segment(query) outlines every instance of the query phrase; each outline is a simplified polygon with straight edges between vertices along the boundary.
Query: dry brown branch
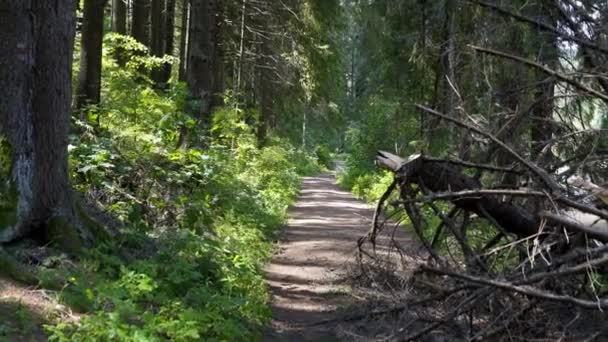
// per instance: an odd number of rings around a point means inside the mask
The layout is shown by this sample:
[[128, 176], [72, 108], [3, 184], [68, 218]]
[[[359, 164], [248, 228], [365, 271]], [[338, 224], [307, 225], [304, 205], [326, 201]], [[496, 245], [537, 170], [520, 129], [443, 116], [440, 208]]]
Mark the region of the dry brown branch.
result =
[[476, 51], [500, 57], [512, 60], [535, 68], [543, 72], [575, 87], [608, 103], [608, 94], [599, 91], [589, 87], [579, 82], [572, 78], [531, 60], [492, 49], [471, 45], [467, 45]]
[[462, 273], [458, 273], [453, 271], [431, 267], [426, 265], [422, 265], [421, 268], [428, 272], [440, 275], [446, 275], [452, 277], [459, 278], [463, 280], [479, 284], [492, 286], [498, 288], [515, 292], [528, 296], [549, 300], [573, 304], [588, 309], [608, 309], [608, 298], [599, 298], [595, 301], [581, 299], [566, 295], [562, 295], [540, 290], [532, 286], [523, 285], [521, 286], [506, 281], [494, 280]]
[[529, 23], [545, 31], [550, 32], [560, 37], [565, 40], [573, 42], [590, 49], [600, 51], [604, 53], [608, 53], [608, 51], [605, 47], [599, 46], [587, 40], [572, 36], [559, 30], [553, 26], [539, 21], [535, 19], [515, 12], [488, 2], [477, 0], [466, 0], [469, 2], [492, 10], [496, 12], [516, 19], [520, 21]]
[[506, 189], [497, 189], [483, 190], [467, 190], [452, 192], [438, 193], [422, 197], [420, 197], [403, 201], [404, 202], [426, 202], [440, 200], [456, 200], [466, 198], [482, 199], [489, 196], [501, 196], [524, 197], [547, 197], [546, 193], [529, 189], [516, 190]]
[[378, 202], [377, 206], [375, 210], [372, 222], [372, 228], [369, 234], [369, 239], [375, 249], [376, 242], [376, 237], [380, 230], [379, 223], [378, 223], [380, 215], [381, 215], [382, 209], [386, 201], [394, 191], [397, 185], [397, 181], [393, 179], [393, 181], [385, 192], [381, 197]]
[[449, 164], [462, 166], [464, 167], [490, 171], [507, 173], [522, 174], [522, 172], [514, 169], [515, 168], [506, 168], [489, 165], [474, 163], [456, 159], [451, 159], [435, 158], [427, 156], [422, 156], [423, 160], [427, 162], [445, 163]]
[[474, 306], [481, 299], [489, 293], [489, 288], [482, 288], [477, 290], [448, 313], [434, 323], [429, 325], [421, 330], [409, 335], [402, 340], [407, 341], [415, 341], [426, 334], [451, 320], [467, 311], [469, 308]]
[[478, 134], [482, 135], [491, 140], [511, 155], [516, 160], [528, 169], [535, 175], [542, 180], [549, 189], [553, 191], [559, 191], [559, 186], [551, 176], [544, 170], [537, 165], [528, 160], [524, 159], [521, 155], [492, 134], [485, 131], [473, 125], [464, 122], [458, 119], [451, 117], [425, 106], [417, 104], [417, 108], [432, 115], [453, 123], [459, 126], [472, 131]]
[[566, 226], [568, 229], [573, 230], [587, 234], [590, 237], [606, 243], [608, 242], [608, 232], [597, 229], [593, 229], [567, 217], [562, 216], [551, 212], [545, 211], [540, 212], [540, 216], [548, 219], [549, 221]]

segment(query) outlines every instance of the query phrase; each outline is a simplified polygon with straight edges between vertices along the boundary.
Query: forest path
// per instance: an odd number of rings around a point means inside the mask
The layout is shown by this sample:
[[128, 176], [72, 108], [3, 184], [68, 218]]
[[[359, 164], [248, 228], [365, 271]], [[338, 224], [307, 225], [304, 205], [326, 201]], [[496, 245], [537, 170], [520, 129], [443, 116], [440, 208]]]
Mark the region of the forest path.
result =
[[[266, 269], [266, 279], [272, 291], [271, 307], [273, 315], [273, 322], [261, 341], [336, 341], [341, 319], [349, 316], [347, 311], [354, 303], [354, 299], [349, 294], [349, 288], [340, 281], [357, 261], [357, 239], [367, 233], [370, 227], [374, 209], [369, 205], [356, 199], [349, 193], [340, 189], [335, 183], [335, 174], [328, 172], [315, 177], [309, 177], [304, 179], [299, 199], [290, 209], [288, 226], [282, 237], [276, 254]], [[415, 244], [403, 230], [399, 230], [396, 239], [401, 246], [411, 246]], [[387, 251], [392, 239], [386, 237], [378, 240], [377, 252]]]

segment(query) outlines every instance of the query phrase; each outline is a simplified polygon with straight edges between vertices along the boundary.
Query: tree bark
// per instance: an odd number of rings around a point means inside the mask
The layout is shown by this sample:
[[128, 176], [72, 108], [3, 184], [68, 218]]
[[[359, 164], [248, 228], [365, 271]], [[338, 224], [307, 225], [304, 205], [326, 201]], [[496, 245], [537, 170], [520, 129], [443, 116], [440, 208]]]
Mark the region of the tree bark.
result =
[[272, 52], [270, 38], [262, 37], [260, 56], [259, 58], [257, 70], [259, 75], [260, 97], [260, 116], [258, 122], [257, 138], [259, 147], [263, 146], [266, 140], [269, 126], [273, 113], [274, 101], [273, 84], [274, 76], [273, 78], [274, 68], [272, 61]]
[[[165, 55], [173, 55], [174, 51], [175, 10], [175, 0], [166, 0], [165, 4], [163, 20], [164, 28], [164, 38], [163, 42]], [[163, 67], [161, 75], [159, 81], [162, 83], [167, 83], [171, 76], [172, 71], [172, 67], [170, 63], [166, 63]]]
[[[556, 80], [553, 78], [547, 78], [545, 74], [539, 72], [538, 80], [540, 83], [536, 91], [534, 104], [532, 110], [533, 115], [531, 129], [531, 153], [534, 158], [543, 158], [545, 156], [550, 155], [550, 151], [544, 151], [544, 149], [552, 138], [553, 131], [551, 122], [554, 108], [553, 104], [554, 98]], [[559, 64], [559, 52], [557, 36], [552, 33], [541, 31], [537, 33], [540, 47], [538, 55], [538, 62], [556, 71]], [[544, 23], [556, 26], [552, 21], [552, 14], [556, 11], [551, 0], [544, 0], [536, 9], [536, 17], [541, 19]]]
[[224, 55], [224, 45], [220, 43], [223, 42], [222, 35], [222, 27], [224, 20], [224, 11], [221, 2], [216, 2], [216, 21], [214, 29], [214, 38], [215, 46], [213, 59], [214, 63], [213, 69], [214, 75], [214, 89], [212, 103], [212, 107], [221, 106], [223, 105], [223, 94], [225, 85], [224, 80], [225, 76]]
[[150, 15], [150, 0], [133, 0], [132, 19], [132, 25], [131, 36], [139, 42], [147, 46], [151, 45], [150, 44], [149, 32], [148, 30]]
[[[397, 181], [400, 187], [410, 183], [421, 184], [434, 193], [455, 192], [481, 189], [481, 184], [475, 179], [466, 175], [448, 163], [429, 161], [420, 156], [407, 162], [399, 157], [383, 151], [379, 151], [376, 159], [378, 164], [395, 172]], [[462, 209], [472, 212], [497, 223], [508, 232], [515, 234], [520, 237], [527, 237], [536, 233], [540, 223], [539, 218], [532, 213], [523, 208], [506, 201], [502, 201], [493, 196], [464, 196], [450, 200], [453, 204]]]
[[80, 68], [74, 106], [76, 110], [80, 110], [89, 105], [99, 104], [100, 100], [102, 61], [102, 49], [104, 14], [104, 10], [107, 0], [86, 0], [84, 10], [84, 19], [82, 32], [80, 58]]
[[189, 31], [188, 54], [188, 63], [186, 77], [187, 82], [191, 93], [197, 102], [197, 106], [194, 110], [199, 119], [203, 123], [208, 122], [211, 111], [214, 90], [215, 90], [213, 69], [214, 63], [213, 59], [216, 45], [215, 38], [216, 21], [215, 12], [216, 8], [215, 4], [215, 0], [193, 0], [191, 6], [191, 15]]
[[247, 13], [247, 0], [242, 0], [241, 17], [240, 29], [239, 42], [239, 49], [238, 62], [236, 76], [236, 93], [240, 98], [239, 94], [241, 90], [242, 75], [244, 55], [245, 31], [246, 27]]
[[179, 71], [178, 75], [179, 81], [185, 82], [186, 80], [187, 63], [188, 55], [187, 49], [188, 49], [189, 20], [190, 11], [189, 1], [187, 0], [182, 0], [181, 7], [181, 16], [180, 39], [180, 46], [179, 67]]
[[123, 35], [127, 35], [127, 11], [126, 0], [112, 0], [112, 31]]
[[[165, 4], [165, 0], [151, 0], [151, 7], [150, 14], [151, 22], [150, 29], [151, 33], [150, 46], [150, 52], [153, 57], [162, 57], [164, 54], [164, 28], [163, 15]], [[151, 76], [157, 85], [161, 83], [162, 70], [155, 70], [152, 71]]]
[[164, 50], [163, 42], [164, 38], [164, 24], [163, 22], [164, 0], [151, 0], [150, 21], [151, 25], [150, 29], [151, 33], [150, 48], [151, 55], [158, 57], [162, 57]]
[[0, 87], [4, 92], [0, 99], [0, 134], [9, 142], [13, 162], [11, 166], [10, 184], [16, 196], [14, 210], [9, 216], [3, 209], [3, 216], [8, 219], [0, 223], [0, 242], [8, 242], [31, 233], [40, 238], [47, 236], [49, 226], [56, 219], [61, 218], [75, 222], [75, 213], [70, 184], [67, 153], [67, 140], [70, 118], [71, 77], [75, 31], [75, 16], [76, 2], [72, 0], [40, 1], [26, 0], [0, 0], [0, 15], [3, 25], [0, 36]]

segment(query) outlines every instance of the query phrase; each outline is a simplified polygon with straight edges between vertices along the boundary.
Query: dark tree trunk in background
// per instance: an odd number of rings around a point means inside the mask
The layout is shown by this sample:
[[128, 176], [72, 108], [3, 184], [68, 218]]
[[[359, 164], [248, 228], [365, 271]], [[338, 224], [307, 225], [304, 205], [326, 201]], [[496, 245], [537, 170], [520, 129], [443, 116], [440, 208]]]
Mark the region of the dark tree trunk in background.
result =
[[260, 114], [257, 132], [257, 138], [259, 146], [263, 146], [266, 140], [268, 132], [269, 124], [272, 119], [273, 114], [274, 98], [273, 80], [274, 80], [273, 74], [275, 71], [272, 58], [272, 54], [271, 41], [266, 37], [262, 37], [261, 48], [258, 71], [259, 75], [260, 99]]
[[127, 35], [127, 7], [126, 0], [112, 0], [112, 31], [123, 35]]
[[188, 44], [189, 21], [189, 12], [190, 14], [189, 1], [187, 0], [182, 0], [181, 5], [181, 16], [180, 39], [179, 74], [178, 77], [181, 82], [186, 81], [187, 61], [188, 57], [188, 49], [187, 42]]
[[133, 0], [131, 36], [139, 42], [147, 46], [149, 46], [150, 41], [149, 36], [148, 26], [150, 17], [150, 0]]
[[107, 0], [87, 0], [85, 2], [80, 55], [80, 68], [74, 106], [76, 110], [80, 110], [88, 105], [92, 105], [99, 104], [100, 100], [102, 59], [102, 48], [104, 17], [104, 10]]
[[[164, 4], [165, 0], [151, 0], [151, 9], [150, 13], [151, 21], [150, 29], [151, 33], [150, 46], [150, 52], [152, 56], [161, 57], [164, 55], [164, 25], [163, 20]], [[154, 70], [152, 73], [152, 78], [155, 82], [157, 84], [161, 83], [161, 70]]]
[[223, 94], [225, 86], [224, 79], [225, 73], [223, 44], [220, 43], [224, 41], [222, 34], [222, 26], [224, 22], [224, 13], [221, 1], [216, 2], [216, 22], [214, 34], [215, 36], [214, 40], [216, 45], [214, 51], [213, 62], [214, 60], [214, 86], [215, 86], [212, 103], [212, 107], [223, 105]]
[[[549, 159], [551, 152], [544, 150], [548, 142], [552, 139], [553, 131], [552, 119], [554, 108], [553, 104], [554, 98], [555, 79], [551, 78], [547, 78], [545, 74], [540, 74], [538, 78], [540, 84], [537, 89], [532, 110], [533, 120], [531, 128], [531, 137], [532, 141], [531, 152], [533, 158]], [[538, 51], [538, 62], [552, 69], [557, 70], [559, 63], [559, 55], [558, 40], [556, 36], [550, 33], [538, 31], [538, 43], [541, 47]], [[556, 15], [555, 7], [551, 0], [543, 0], [535, 9], [535, 17], [541, 21], [552, 26], [557, 26], [554, 15]]]
[[188, 61], [186, 78], [190, 91], [192, 95], [198, 103], [194, 113], [202, 123], [208, 123], [212, 107], [213, 95], [215, 89], [214, 80], [214, 73], [213, 69], [216, 43], [215, 40], [216, 18], [215, 13], [216, 8], [215, 4], [215, 0], [193, 0], [191, 6], [191, 13], [188, 48]]
[[[174, 51], [174, 47], [175, 11], [175, 0], [166, 0], [165, 4], [163, 20], [164, 26], [164, 38], [163, 42], [165, 55], [173, 55]], [[171, 76], [172, 68], [171, 64], [167, 63], [163, 67], [159, 81], [162, 83], [167, 83]]]
[[30, 233], [44, 239], [53, 223], [58, 219], [74, 222], [75, 216], [70, 184], [67, 153], [67, 137], [70, 119], [71, 76], [75, 30], [75, 17], [76, 1], [70, 0], [43, 1], [27, 0], [0, 0], [0, 19], [2, 26], [0, 33], [0, 85], [4, 95], [0, 96], [0, 134], [10, 142], [13, 160], [10, 181], [16, 195], [14, 214], [9, 220], [3, 220], [0, 230], [0, 242], [10, 241]]

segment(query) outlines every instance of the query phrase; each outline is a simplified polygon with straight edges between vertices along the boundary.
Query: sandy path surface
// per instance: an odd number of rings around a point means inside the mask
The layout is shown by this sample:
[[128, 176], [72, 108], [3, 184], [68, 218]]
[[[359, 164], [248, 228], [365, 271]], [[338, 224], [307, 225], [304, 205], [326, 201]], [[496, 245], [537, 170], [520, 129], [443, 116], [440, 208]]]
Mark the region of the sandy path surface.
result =
[[[305, 178], [303, 184], [300, 198], [290, 210], [290, 220], [278, 248], [278, 252], [266, 269], [266, 278], [273, 295], [271, 306], [273, 314], [273, 320], [271, 326], [264, 336], [262, 341], [336, 341], [341, 317], [348, 317], [348, 309], [353, 300], [348, 294], [348, 288], [340, 284], [340, 279], [349, 267], [356, 264], [357, 246], [357, 239], [368, 232], [373, 214], [373, 208], [367, 204], [354, 198], [351, 194], [338, 188], [333, 173], [325, 173], [320, 176]], [[397, 239], [402, 246], [412, 245], [411, 238], [401, 231]], [[377, 250], [382, 251], [390, 243], [390, 239], [384, 239]]]

